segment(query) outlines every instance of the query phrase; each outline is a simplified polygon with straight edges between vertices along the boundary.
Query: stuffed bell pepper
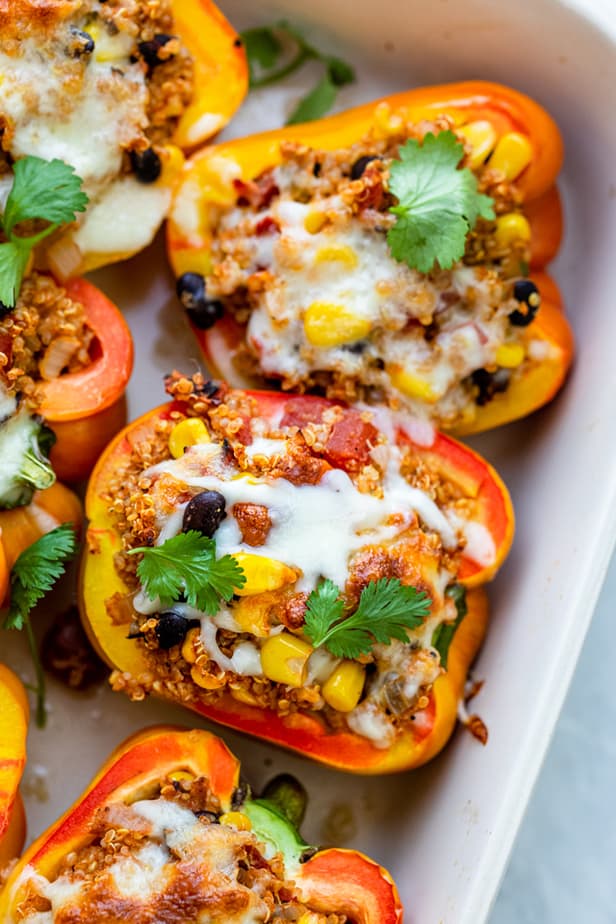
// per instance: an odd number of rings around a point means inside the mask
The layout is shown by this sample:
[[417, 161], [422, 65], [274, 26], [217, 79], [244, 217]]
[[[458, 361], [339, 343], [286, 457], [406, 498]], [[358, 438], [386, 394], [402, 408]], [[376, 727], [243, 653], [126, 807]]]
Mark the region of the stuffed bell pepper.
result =
[[486, 632], [487, 606], [481, 585], [493, 575], [508, 551], [514, 530], [509, 494], [492, 468], [477, 455], [427, 424], [384, 409], [348, 406], [317, 397], [242, 391], [174, 373], [166, 382], [173, 400], [132, 424], [110, 444], [92, 473], [86, 503], [89, 524], [82, 566], [81, 605], [85, 627], [98, 652], [113, 667], [112, 686], [138, 701], [151, 692], [182, 704], [214, 720], [303, 753], [328, 764], [360, 773], [390, 772], [417, 766], [438, 752], [452, 733], [469, 666]]
[[572, 336], [555, 285], [545, 276], [544, 267], [558, 250], [562, 227], [559, 197], [554, 185], [563, 154], [559, 132], [547, 113], [524, 95], [496, 84], [470, 82], [412, 90], [318, 121], [224, 143], [198, 152], [185, 164], [168, 225], [169, 256], [178, 278], [177, 289], [210, 367], [232, 384], [246, 386], [265, 380], [278, 382], [284, 390], [315, 391], [331, 398], [386, 403], [432, 420], [436, 425], [460, 433], [476, 432], [524, 416], [549, 400], [561, 386], [572, 357]]
[[25, 835], [25, 819], [23, 807], [18, 791], [18, 787], [25, 764], [26, 754], [26, 738], [28, 723], [29, 708], [25, 691], [20, 681], [6, 666], [0, 663], [0, 870], [20, 853]]
[[0, 305], [0, 510], [27, 503], [34, 489], [43, 489], [53, 483], [55, 473], [62, 480], [72, 482], [87, 477], [103, 447], [126, 422], [125, 390], [132, 369], [133, 347], [130, 332], [118, 308], [90, 283], [80, 277], [61, 285], [49, 274], [33, 272], [22, 281], [14, 307]]
[[137, 922], [223, 921], [229, 924], [294, 921], [303, 924], [400, 924], [403, 910], [393, 880], [381, 866], [356, 851], [307, 847], [276, 801], [254, 798], [239, 777], [239, 763], [221, 740], [204, 731], [185, 731], [168, 727], [154, 727], [128, 740], [113, 753], [86, 791], [67, 813], [31, 846], [12, 873], [0, 897], [1, 924], [67, 924], [74, 921], [102, 924], [130, 920]]
[[13, 163], [28, 155], [60, 160], [72, 165], [83, 179], [90, 206], [73, 227], [48, 238], [42, 263], [62, 279], [134, 254], [148, 244], [166, 215], [171, 199], [171, 190], [183, 161], [183, 151], [214, 135], [232, 115], [246, 93], [247, 73], [244, 50], [234, 30], [210, 0], [69, 0], [17, 0], [3, 6], [0, 28], [2, 87], [0, 117], [3, 127], [0, 160], [0, 172], [10, 173]]

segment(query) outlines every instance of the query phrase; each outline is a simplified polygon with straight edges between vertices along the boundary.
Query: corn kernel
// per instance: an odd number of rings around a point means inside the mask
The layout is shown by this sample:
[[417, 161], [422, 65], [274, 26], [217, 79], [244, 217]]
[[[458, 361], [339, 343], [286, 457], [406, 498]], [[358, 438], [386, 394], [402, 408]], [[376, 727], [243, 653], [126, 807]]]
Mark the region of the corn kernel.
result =
[[270, 614], [276, 595], [265, 593], [242, 597], [233, 608], [232, 613], [233, 617], [243, 632], [248, 632], [257, 637], [267, 638], [271, 627], [270, 620]]
[[181, 648], [181, 654], [185, 661], [190, 664], [194, 664], [197, 657], [197, 653], [195, 647], [195, 643], [200, 637], [200, 630], [197, 628], [191, 628], [187, 633]]
[[413, 373], [400, 367], [393, 366], [388, 369], [391, 382], [394, 388], [411, 398], [416, 398], [430, 403], [434, 403], [438, 400], [439, 395], [435, 393], [430, 383], [424, 379]]
[[237, 701], [250, 706], [258, 706], [259, 702], [255, 696], [246, 690], [241, 688], [231, 688], [229, 692], [233, 698]]
[[477, 169], [485, 161], [496, 145], [497, 139], [497, 134], [495, 129], [489, 121], [485, 120], [481, 120], [466, 124], [458, 129], [458, 133], [470, 144], [472, 151], [469, 157], [468, 164], [471, 169]]
[[219, 689], [225, 685], [225, 679], [223, 674], [218, 675], [204, 672], [201, 670], [198, 664], [193, 664], [190, 671], [193, 682], [203, 689], [210, 690], [215, 690]]
[[531, 237], [531, 230], [529, 222], [522, 214], [515, 212], [511, 212], [498, 217], [496, 221], [495, 238], [498, 244], [502, 246], [506, 246], [518, 240], [529, 241]]
[[346, 343], [361, 340], [369, 334], [371, 327], [370, 321], [354, 314], [344, 306], [325, 302], [313, 302], [306, 311], [304, 317], [304, 327], [307, 339], [314, 345], [320, 347], [333, 347]]
[[317, 252], [315, 258], [315, 263], [332, 262], [339, 262], [350, 268], [356, 267], [358, 263], [357, 253], [349, 246], [343, 244], [338, 246], [329, 246], [321, 247]]
[[210, 274], [212, 270], [212, 259], [209, 250], [199, 250], [191, 248], [181, 249], [173, 245], [171, 247], [172, 253], [173, 267], [175, 272], [178, 277], [187, 272], [194, 272], [206, 276]]
[[277, 635], [269, 637], [264, 643], [261, 649], [261, 661], [264, 674], [270, 680], [293, 687], [301, 687], [305, 683], [307, 662], [313, 650], [311, 645], [299, 638], [287, 632], [283, 632]]
[[168, 779], [172, 782], [176, 782], [191, 781], [195, 778], [192, 774], [186, 771], [178, 770], [179, 771], [174, 771], [168, 774]]
[[501, 344], [496, 351], [496, 362], [499, 367], [510, 368], [514, 368], [520, 365], [524, 359], [525, 353], [524, 347], [520, 344]]
[[247, 596], [275, 590], [287, 584], [295, 582], [297, 578], [296, 571], [280, 561], [267, 557], [249, 553], [239, 552], [233, 556], [243, 570], [246, 580], [243, 587], [236, 589], [235, 593], [240, 596]]
[[241, 831], [250, 831], [252, 827], [250, 820], [243, 812], [231, 811], [222, 814], [219, 818], [219, 823], [232, 826]]
[[400, 131], [404, 125], [404, 120], [400, 112], [393, 112], [389, 103], [382, 101], [375, 107], [374, 114], [375, 127], [385, 136], [393, 135]]
[[199, 418], [186, 418], [177, 424], [170, 433], [168, 444], [171, 453], [174, 458], [180, 458], [188, 447], [201, 443], [206, 443], [210, 442], [210, 435], [204, 422]]
[[323, 685], [321, 690], [323, 697], [330, 706], [340, 712], [350, 712], [358, 703], [363, 689], [365, 676], [365, 667], [356, 661], [346, 660], [339, 664]]
[[506, 180], [513, 180], [517, 178], [533, 159], [533, 148], [528, 137], [518, 132], [509, 132], [500, 138], [489, 162], [491, 168], [501, 171], [504, 175]]
[[327, 216], [322, 212], [313, 211], [309, 212], [304, 221], [304, 227], [307, 232], [311, 234], [315, 234], [319, 232], [327, 222]]

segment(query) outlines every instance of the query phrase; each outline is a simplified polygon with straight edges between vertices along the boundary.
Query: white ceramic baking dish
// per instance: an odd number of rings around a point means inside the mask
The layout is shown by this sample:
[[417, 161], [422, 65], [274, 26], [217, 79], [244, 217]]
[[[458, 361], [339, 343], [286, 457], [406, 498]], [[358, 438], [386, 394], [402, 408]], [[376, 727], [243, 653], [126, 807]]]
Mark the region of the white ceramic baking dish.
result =
[[[340, 107], [415, 84], [481, 77], [509, 83], [537, 98], [559, 121], [567, 144], [563, 181], [568, 233], [554, 271], [564, 291], [580, 347], [576, 367], [566, 390], [552, 407], [519, 424], [473, 441], [502, 472], [514, 496], [519, 521], [514, 549], [492, 589], [493, 623], [474, 674], [487, 682], [474, 705], [490, 727], [490, 740], [485, 749], [460, 730], [441, 757], [420, 771], [384, 779], [351, 778], [226, 731], [223, 736], [244, 761], [245, 772], [256, 786], [280, 770], [294, 772], [308, 785], [311, 801], [305, 831], [308, 840], [357, 846], [389, 866], [399, 885], [408, 921], [420, 924], [480, 924], [486, 917], [551, 734], [588, 625], [616, 536], [616, 309], [616, 124], [613, 113], [616, 82], [616, 29], [606, 5], [580, 0], [518, 0], [517, 4], [485, 0], [312, 0], [310, 5], [284, 0], [276, 4], [233, 1], [221, 5], [240, 27], [284, 14], [357, 65], [359, 84], [341, 93]], [[37, 834], [72, 801], [113, 746], [135, 729], [159, 720], [191, 724], [190, 714], [154, 701], [136, 705], [103, 689], [87, 697], [72, 695], [51, 682], [51, 713], [47, 730], [31, 732], [25, 787], [32, 836]], [[197, 351], [174, 302], [161, 243], [126, 265], [96, 274], [96, 279], [124, 309], [135, 335], [138, 361], [129, 391], [132, 416], [163, 399], [160, 376], [174, 366], [194, 369]], [[234, 135], [279, 125], [289, 101], [307, 81], [304, 73], [294, 77], [287, 93], [276, 90], [252, 98], [231, 128]], [[22, 639], [0, 632], [1, 655], [29, 672]]]

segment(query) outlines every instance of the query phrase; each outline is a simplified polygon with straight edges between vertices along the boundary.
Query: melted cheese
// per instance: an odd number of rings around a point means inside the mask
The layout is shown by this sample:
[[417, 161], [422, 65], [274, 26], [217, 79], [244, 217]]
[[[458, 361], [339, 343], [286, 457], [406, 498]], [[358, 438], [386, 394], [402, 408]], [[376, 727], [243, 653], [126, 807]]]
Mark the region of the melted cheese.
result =
[[[237, 503], [255, 503], [267, 507], [272, 525], [264, 544], [256, 548], [243, 544], [237, 520], [229, 514], [215, 534], [218, 555], [231, 554], [242, 551], [273, 558], [300, 569], [302, 573], [297, 584], [297, 590], [312, 590], [322, 576], [344, 587], [348, 574], [348, 563], [352, 553], [369, 544], [379, 544], [393, 539], [409, 527], [416, 513], [428, 528], [439, 533], [446, 548], [455, 548], [458, 541], [454, 530], [444, 514], [426, 493], [409, 485], [399, 473], [399, 456], [395, 447], [391, 447], [391, 464], [384, 479], [382, 499], [360, 492], [345, 471], [335, 469], [327, 471], [318, 484], [295, 485], [283, 478], [259, 480], [249, 475], [223, 480], [213, 475], [194, 475], [192, 458], [201, 452], [200, 446], [195, 446], [180, 459], [162, 463], [149, 470], [148, 474], [168, 472], [193, 487], [219, 491], [225, 498], [228, 511]], [[205, 454], [211, 458], [211, 444], [206, 444]], [[174, 513], [174, 525], [181, 526]], [[169, 530], [165, 526], [165, 537], [169, 538]], [[396, 516], [396, 523], [386, 522]]]

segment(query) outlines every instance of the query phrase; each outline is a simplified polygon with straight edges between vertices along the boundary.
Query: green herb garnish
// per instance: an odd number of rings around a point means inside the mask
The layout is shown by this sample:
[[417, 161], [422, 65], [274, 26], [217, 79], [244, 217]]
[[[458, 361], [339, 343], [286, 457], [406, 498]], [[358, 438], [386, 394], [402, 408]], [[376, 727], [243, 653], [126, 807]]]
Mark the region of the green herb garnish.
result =
[[456, 619], [452, 622], [441, 623], [434, 632], [432, 638], [432, 647], [436, 649], [440, 655], [441, 666], [445, 669], [447, 668], [449, 648], [456, 632], [463, 619], [466, 615], [468, 610], [466, 600], [466, 591], [463, 585], [459, 584], [452, 584], [446, 590], [446, 596], [452, 598], [455, 604], [457, 613]]
[[423, 273], [430, 272], [436, 263], [443, 269], [447, 269], [463, 256], [467, 236], [479, 217], [494, 219], [493, 199], [478, 192], [477, 179], [469, 168], [457, 169], [464, 154], [463, 146], [452, 131], [444, 131], [436, 135], [428, 133], [420, 144], [416, 139], [409, 139], [399, 150], [399, 159], [391, 163], [388, 191], [398, 199], [398, 204], [389, 209], [397, 216], [397, 221], [388, 232], [387, 239], [391, 252], [395, 259]]
[[[89, 199], [81, 189], [82, 180], [74, 173], [73, 167], [57, 159], [49, 161], [33, 156], [27, 156], [16, 161], [13, 167], [14, 175], [13, 184], [0, 220], [0, 226], [8, 240], [0, 245], [0, 301], [7, 309], [15, 306], [31, 251], [37, 244], [63, 224], [74, 222], [77, 212], [84, 212]], [[30, 220], [47, 221], [49, 225], [34, 235], [22, 236], [17, 233], [17, 228], [21, 223]]]
[[127, 553], [144, 555], [137, 567], [137, 574], [148, 597], [153, 600], [159, 599], [161, 607], [169, 606], [183, 597], [188, 604], [210, 615], [215, 615], [219, 608], [221, 598], [228, 602], [236, 590], [245, 584], [245, 574], [231, 554], [216, 559], [216, 542], [195, 530], [189, 530], [165, 541], [159, 546], [134, 548]]
[[315, 60], [324, 64], [324, 74], [312, 90], [302, 98], [287, 120], [287, 125], [319, 119], [333, 107], [339, 88], [356, 80], [353, 68], [340, 58], [322, 53], [306, 41], [299, 31], [283, 20], [271, 26], [259, 27], [247, 30], [240, 34], [245, 46], [249, 68], [251, 89], [267, 86], [279, 81], [293, 73], [310, 60]]
[[21, 630], [25, 628], [36, 675], [36, 722], [39, 727], [44, 727], [46, 719], [45, 692], [45, 679], [29, 615], [35, 604], [46, 595], [65, 571], [66, 564], [77, 552], [77, 542], [73, 526], [69, 524], [63, 524], [42, 536], [22, 552], [15, 562], [11, 571], [10, 584], [10, 604], [3, 623], [3, 628]]
[[325, 580], [308, 596], [304, 630], [315, 647], [323, 645], [337, 657], [353, 659], [370, 652], [375, 643], [389, 644], [394, 638], [404, 642], [408, 641], [408, 630], [419, 627], [430, 612], [430, 599], [425, 593], [403, 584], [397, 578], [383, 578], [366, 585], [362, 591], [357, 609], [349, 616], [344, 616], [344, 603], [340, 595], [340, 590], [331, 580]]

